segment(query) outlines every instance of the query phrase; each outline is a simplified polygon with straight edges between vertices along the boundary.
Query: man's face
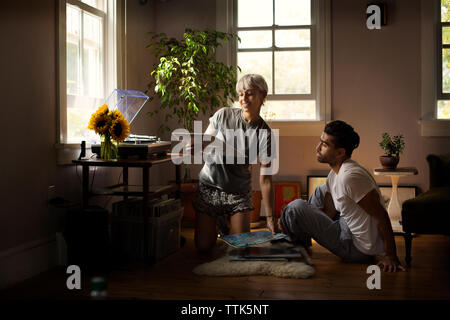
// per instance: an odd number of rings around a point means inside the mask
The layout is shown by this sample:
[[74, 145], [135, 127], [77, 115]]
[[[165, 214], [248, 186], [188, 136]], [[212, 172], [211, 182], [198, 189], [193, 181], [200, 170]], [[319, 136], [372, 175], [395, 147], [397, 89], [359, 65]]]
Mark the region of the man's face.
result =
[[327, 133], [323, 132], [320, 138], [320, 142], [316, 148], [316, 154], [318, 162], [323, 163], [333, 164], [336, 162], [337, 154], [337, 150], [335, 147], [334, 143], [332, 141], [332, 136], [328, 135]]

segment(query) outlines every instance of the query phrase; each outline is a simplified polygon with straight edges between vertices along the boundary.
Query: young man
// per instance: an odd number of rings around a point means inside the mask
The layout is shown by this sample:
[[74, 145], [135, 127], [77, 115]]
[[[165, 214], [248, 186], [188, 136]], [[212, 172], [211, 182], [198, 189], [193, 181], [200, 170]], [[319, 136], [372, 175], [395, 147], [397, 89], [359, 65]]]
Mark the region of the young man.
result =
[[400, 263], [396, 253], [396, 248], [392, 228], [377, 185], [372, 176], [361, 166], [351, 158], [352, 151], [359, 146], [359, 136], [350, 125], [342, 121], [334, 121], [326, 125], [316, 149], [317, 153], [317, 160], [322, 163], [328, 163], [332, 169], [328, 175], [326, 183], [317, 188], [309, 201], [297, 200], [293, 201], [284, 209], [278, 226], [295, 242], [310, 245], [311, 237], [317, 242], [347, 262], [370, 262], [375, 256], [384, 252], [385, 254], [378, 264], [384, 271], [393, 272], [405, 269]]

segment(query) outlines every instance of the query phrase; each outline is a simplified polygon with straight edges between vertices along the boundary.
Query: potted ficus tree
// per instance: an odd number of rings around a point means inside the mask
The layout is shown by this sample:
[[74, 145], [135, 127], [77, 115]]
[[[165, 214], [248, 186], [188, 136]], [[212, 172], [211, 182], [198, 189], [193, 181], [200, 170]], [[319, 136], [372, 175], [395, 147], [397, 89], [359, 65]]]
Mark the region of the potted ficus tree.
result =
[[[170, 132], [169, 121], [175, 118], [180, 125], [192, 133], [193, 121], [197, 119], [200, 113], [211, 116], [218, 108], [230, 106], [237, 96], [235, 91], [236, 79], [236, 68], [216, 60], [216, 50], [223, 42], [238, 39], [237, 35], [208, 29], [204, 31], [185, 29], [182, 39], [169, 38], [163, 33], [151, 33], [151, 42], [147, 47], [156, 58], [151, 75], [151, 80], [148, 84], [146, 92], [152, 101], [155, 97], [159, 98], [159, 106], [146, 114], [151, 118], [160, 112], [164, 114], [162, 122], [158, 129], [158, 133]], [[185, 167], [185, 178], [190, 179], [189, 170]]]
[[384, 169], [395, 169], [399, 162], [399, 154], [402, 153], [405, 145], [403, 135], [399, 135], [391, 137], [386, 131], [382, 135], [382, 139], [380, 143], [379, 142], [380, 147], [385, 151], [385, 155], [380, 156], [380, 163]]
[[[202, 31], [189, 29], [185, 29], [182, 39], [169, 38], [163, 33], [148, 33], [151, 37], [151, 42], [147, 47], [156, 59], [151, 74], [151, 80], [148, 84], [146, 92], [152, 101], [155, 97], [159, 99], [159, 106], [147, 113], [149, 118], [162, 113], [162, 122], [157, 131], [161, 134], [172, 131], [169, 124], [172, 119], [177, 120], [178, 125], [192, 132], [193, 126], [193, 121], [197, 119], [200, 113], [209, 116], [221, 107], [229, 107], [237, 97], [235, 89], [237, 73], [234, 66], [224, 64], [216, 59], [216, 50], [224, 42], [238, 39], [236, 34], [226, 33], [208, 29]], [[184, 166], [184, 176], [181, 187], [182, 200], [185, 207], [192, 207], [191, 200], [198, 184], [190, 178], [190, 169]], [[185, 211], [185, 216], [194, 214]]]
[[216, 50], [223, 42], [238, 38], [235, 34], [209, 30], [202, 31], [186, 29], [181, 40], [167, 37], [164, 33], [156, 34], [151, 32], [151, 42], [147, 47], [157, 59], [151, 74], [151, 80], [147, 86], [150, 98], [159, 97], [160, 106], [147, 114], [150, 118], [160, 112], [164, 113], [163, 122], [158, 129], [159, 133], [170, 132], [171, 128], [167, 125], [169, 120], [175, 118], [180, 126], [192, 132], [193, 122], [200, 113], [211, 116], [219, 107], [229, 107], [237, 96], [235, 91], [236, 79], [236, 68], [216, 60]]

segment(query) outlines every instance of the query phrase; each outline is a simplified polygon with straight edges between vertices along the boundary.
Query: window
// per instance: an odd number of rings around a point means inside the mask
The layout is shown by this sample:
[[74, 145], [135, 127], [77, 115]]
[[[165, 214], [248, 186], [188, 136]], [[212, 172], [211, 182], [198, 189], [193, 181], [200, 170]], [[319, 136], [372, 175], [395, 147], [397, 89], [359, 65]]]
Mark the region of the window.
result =
[[450, 0], [440, 0], [440, 24], [438, 42], [438, 52], [440, 52], [441, 60], [439, 64], [439, 76], [438, 97], [436, 115], [436, 119], [450, 119]]
[[59, 143], [79, 143], [83, 140], [91, 143], [99, 139], [93, 131], [86, 129], [91, 115], [105, 100], [112, 90], [117, 87], [117, 77], [118, 71], [117, 50], [118, 24], [116, 1], [112, 0], [59, 0], [59, 7], [59, 105]]
[[449, 1], [441, 0], [420, 0], [421, 32], [420, 38], [421, 52], [421, 92], [420, 96], [421, 112], [421, 117], [419, 123], [421, 127], [421, 135], [425, 137], [439, 137], [450, 136], [450, 119], [449, 115], [450, 85], [449, 44], [448, 34], [450, 25], [449, 14]]
[[310, 0], [237, 0], [237, 20], [236, 30], [241, 40], [237, 46], [237, 65], [242, 69], [238, 74], [239, 79], [243, 74], [252, 73], [258, 73], [264, 76], [269, 86], [268, 99], [261, 112], [265, 120], [316, 120], [316, 115], [313, 82], [311, 76], [312, 65], [311, 56], [311, 34], [312, 30], [311, 19], [311, 5]]
[[257, 73], [262, 75], [267, 81], [269, 88], [267, 100], [260, 112], [265, 119], [272, 122], [289, 122], [326, 120], [329, 115], [329, 85], [326, 69], [329, 65], [329, 48], [327, 42], [327, 22], [326, 11], [329, 6], [328, 1], [316, 0], [235, 0], [233, 4], [234, 8], [233, 31], [237, 33], [241, 40], [235, 47], [235, 62], [241, 70], [238, 74], [238, 78], [247, 73]]

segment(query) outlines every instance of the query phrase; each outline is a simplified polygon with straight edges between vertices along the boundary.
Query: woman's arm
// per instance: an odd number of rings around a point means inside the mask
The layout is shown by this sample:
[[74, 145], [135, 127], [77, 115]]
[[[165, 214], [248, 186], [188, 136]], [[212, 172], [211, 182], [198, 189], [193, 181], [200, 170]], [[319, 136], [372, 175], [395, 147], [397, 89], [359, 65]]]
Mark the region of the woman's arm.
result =
[[[274, 213], [273, 206], [273, 194], [272, 175], [260, 175], [260, 184], [263, 202], [267, 219], [267, 226], [272, 233], [276, 233], [280, 231], [278, 231], [277, 219]], [[261, 167], [270, 167], [270, 163], [266, 164], [261, 164]]]
[[209, 124], [205, 132], [203, 133], [205, 134], [213, 136], [215, 136], [216, 132], [216, 131], [212, 125], [210, 124]]

